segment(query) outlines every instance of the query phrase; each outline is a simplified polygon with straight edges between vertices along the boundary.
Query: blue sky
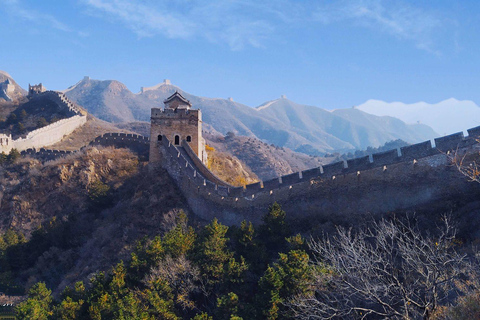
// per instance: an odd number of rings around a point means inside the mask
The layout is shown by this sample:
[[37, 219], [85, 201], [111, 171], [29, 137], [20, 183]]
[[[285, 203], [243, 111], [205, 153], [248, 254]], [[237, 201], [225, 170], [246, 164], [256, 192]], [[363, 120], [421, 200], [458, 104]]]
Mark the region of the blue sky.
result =
[[132, 92], [138, 92], [141, 86], [152, 86], [167, 78], [187, 92], [206, 97], [232, 97], [239, 102], [255, 106], [284, 94], [294, 101], [330, 109], [358, 105], [369, 99], [407, 102], [425, 101], [432, 103], [452, 97], [480, 102], [480, 1], [401, 1], [355, 0], [347, 1], [255, 0], [168, 0], [164, 1], [90, 0], [39, 1], [17, 0], [0, 0], [0, 70], [8, 71], [21, 86], [27, 87], [29, 83], [43, 82], [49, 89], [60, 90], [74, 84], [86, 75], [96, 79], [115, 79], [125, 83]]

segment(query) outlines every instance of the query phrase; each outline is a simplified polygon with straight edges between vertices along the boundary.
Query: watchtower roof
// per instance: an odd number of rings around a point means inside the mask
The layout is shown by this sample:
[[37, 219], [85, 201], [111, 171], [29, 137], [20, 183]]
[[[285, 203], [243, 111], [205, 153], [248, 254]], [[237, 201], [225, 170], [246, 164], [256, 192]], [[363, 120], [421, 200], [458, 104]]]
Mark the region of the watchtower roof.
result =
[[[175, 93], [171, 95], [171, 96], [164, 100], [164, 103], [166, 107], [175, 108], [181, 106], [178, 104], [182, 104], [187, 106], [190, 107], [192, 106], [189, 100], [188, 100], [184, 97], [177, 91], [175, 91]], [[173, 102], [178, 102], [176, 103], [171, 103]]]

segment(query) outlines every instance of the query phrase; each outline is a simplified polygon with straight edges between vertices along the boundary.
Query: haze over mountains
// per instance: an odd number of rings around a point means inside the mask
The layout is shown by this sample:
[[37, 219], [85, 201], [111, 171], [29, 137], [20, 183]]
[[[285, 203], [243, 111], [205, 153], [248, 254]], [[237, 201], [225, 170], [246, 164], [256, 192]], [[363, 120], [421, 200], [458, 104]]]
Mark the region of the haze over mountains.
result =
[[284, 97], [266, 103], [257, 108], [252, 108], [229, 99], [223, 99], [199, 97], [188, 93], [166, 81], [153, 87], [145, 88], [139, 93], [133, 93], [123, 84], [114, 80], [98, 81], [87, 77], [65, 91], [68, 97], [85, 108], [94, 115], [105, 120], [115, 122], [149, 121], [150, 109], [154, 107], [163, 106], [163, 100], [176, 91], [188, 98], [194, 107], [202, 109], [203, 121], [216, 131], [222, 134], [232, 131], [237, 134], [257, 138], [266, 142], [309, 154], [321, 154], [334, 151], [347, 151], [355, 149], [364, 149], [370, 146], [379, 146], [391, 140], [400, 139], [413, 143], [433, 138], [439, 134], [424, 124], [407, 125], [396, 118], [371, 115], [357, 109], [347, 109], [328, 111], [317, 107], [298, 104]]
[[416, 123], [422, 123], [428, 125], [441, 135], [446, 135], [472, 128], [480, 125], [480, 107], [472, 101], [468, 100], [461, 101], [451, 98], [440, 102], [432, 104], [424, 102], [420, 102], [409, 104], [398, 102], [388, 102], [377, 100], [369, 100], [357, 107], [362, 111], [379, 116], [388, 116], [395, 117], [409, 124]]

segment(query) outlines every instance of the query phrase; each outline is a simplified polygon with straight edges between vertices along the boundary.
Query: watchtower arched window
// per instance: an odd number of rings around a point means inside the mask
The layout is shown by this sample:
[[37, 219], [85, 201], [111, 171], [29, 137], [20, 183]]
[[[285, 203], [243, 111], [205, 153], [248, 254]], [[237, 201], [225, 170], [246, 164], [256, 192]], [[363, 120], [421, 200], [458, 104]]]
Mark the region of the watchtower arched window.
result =
[[162, 135], [158, 135], [157, 139], [158, 141], [162, 141]]
[[191, 142], [192, 140], [191, 136], [187, 136], [186, 139], [187, 142]]
[[179, 135], [175, 135], [174, 142], [175, 145], [179, 145], [180, 143], [180, 139]]

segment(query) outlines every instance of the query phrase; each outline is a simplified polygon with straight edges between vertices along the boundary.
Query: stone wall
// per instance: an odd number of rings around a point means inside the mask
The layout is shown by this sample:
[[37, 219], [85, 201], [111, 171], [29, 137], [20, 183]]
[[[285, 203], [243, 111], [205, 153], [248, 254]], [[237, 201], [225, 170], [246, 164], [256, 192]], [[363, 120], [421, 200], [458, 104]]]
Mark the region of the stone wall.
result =
[[244, 219], [259, 223], [261, 218], [268, 211], [268, 206], [277, 201], [288, 209], [292, 217], [321, 216], [335, 215], [378, 214], [398, 210], [404, 210], [451, 197], [464, 197], [472, 192], [476, 193], [480, 192], [480, 186], [471, 184], [453, 167], [449, 165], [448, 150], [456, 150], [461, 147], [461, 152], [470, 152], [479, 146], [473, 133], [480, 132], [480, 128], [473, 128], [468, 138], [458, 134], [437, 139], [437, 145], [444, 150], [434, 149], [429, 141], [402, 148], [401, 155], [395, 150], [315, 168], [238, 188], [222, 186], [206, 179], [199, 169], [187, 161], [179, 150], [165, 138], [159, 155], [163, 158], [163, 166], [169, 173], [183, 192], [192, 210], [201, 218], [209, 220], [215, 217], [228, 224], [237, 224]]
[[[139, 155], [141, 158], [148, 159], [149, 145], [149, 139], [150, 138], [135, 134], [115, 133], [106, 133], [96, 138], [88, 144], [94, 146], [98, 145], [107, 147], [112, 146], [118, 148], [128, 148]], [[45, 161], [54, 160], [76, 152], [81, 151], [84, 147], [78, 150], [74, 151], [55, 150], [42, 148], [30, 148], [22, 151], [21, 154], [26, 155]]]
[[56, 143], [62, 140], [64, 136], [68, 135], [76, 129], [86, 123], [87, 117], [81, 113], [80, 109], [73, 104], [63, 93], [52, 91], [46, 91], [35, 95], [32, 99], [35, 99], [39, 97], [46, 97], [59, 105], [59, 107], [67, 110], [71, 117], [64, 119], [62, 119], [44, 127], [31, 131], [23, 138], [16, 139], [14, 140], [10, 138], [7, 144], [0, 144], [0, 152], [8, 153], [11, 149], [15, 148], [19, 151], [35, 148], [39, 149]]
[[148, 159], [150, 143], [150, 139], [141, 135], [134, 134], [116, 133], [107, 133], [94, 139], [90, 144], [91, 145], [113, 146], [119, 148], [128, 148], [145, 158]]

